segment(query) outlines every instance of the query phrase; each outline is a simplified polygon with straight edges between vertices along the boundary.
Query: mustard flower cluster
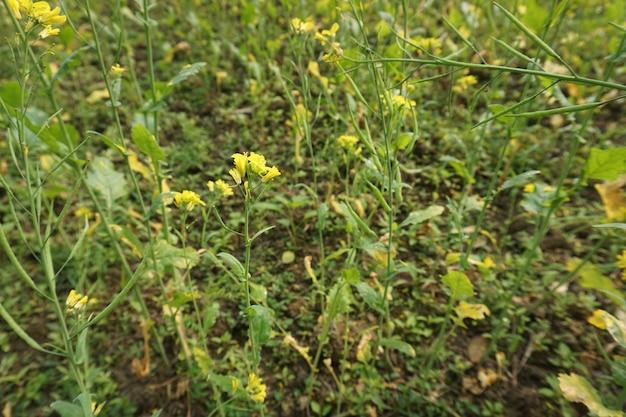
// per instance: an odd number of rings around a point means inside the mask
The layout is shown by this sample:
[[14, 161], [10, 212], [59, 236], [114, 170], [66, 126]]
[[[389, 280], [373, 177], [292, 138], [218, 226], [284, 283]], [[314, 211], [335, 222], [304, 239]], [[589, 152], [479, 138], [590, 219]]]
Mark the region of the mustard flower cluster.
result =
[[216, 195], [217, 198], [224, 197], [228, 197], [233, 195], [234, 193], [232, 189], [225, 181], [221, 180], [214, 181], [208, 181], [206, 185], [209, 190], [212, 194]]
[[185, 210], [189, 212], [197, 205], [205, 206], [207, 204], [201, 200], [199, 195], [192, 191], [188, 190], [184, 190], [181, 192], [175, 192], [173, 200], [176, 206]]
[[310, 21], [303, 21], [299, 18], [296, 17], [291, 20], [291, 29], [294, 33], [299, 34], [303, 34], [311, 31], [315, 28], [314, 24]]
[[452, 88], [453, 91], [457, 93], [461, 93], [465, 91], [471, 86], [477, 84], [478, 82], [477, 78], [473, 75], [466, 75], [456, 80], [455, 84]]
[[232, 155], [235, 167], [229, 171], [229, 173], [237, 185], [244, 183], [245, 179], [253, 175], [261, 177], [261, 181], [265, 183], [281, 175], [276, 166], [268, 167], [264, 156], [253, 152], [245, 153], [236, 153]]
[[53, 35], [57, 35], [60, 30], [52, 27], [52, 25], [66, 23], [66, 16], [60, 14], [60, 9], [58, 6], [51, 10], [49, 3], [45, 1], [19, 0], [8, 0], [8, 4], [13, 14], [17, 19], [22, 19], [22, 12], [27, 16], [29, 20], [26, 27], [27, 32], [34, 25], [41, 25], [43, 28], [39, 35], [42, 39]]
[[245, 388], [251, 399], [256, 402], [263, 403], [266, 397], [266, 385], [262, 383], [262, 378], [257, 376], [255, 373], [251, 373], [248, 378], [248, 382], [246, 388]]
[[331, 52], [324, 55], [322, 58], [324, 61], [333, 62], [338, 61], [343, 54], [343, 50], [339, 42], [335, 41], [336, 34], [339, 29], [339, 23], [334, 23], [329, 30], [323, 30], [320, 32], [316, 32], [315, 37], [316, 40], [320, 41], [321, 45], [324, 46], [328, 44], [330, 47]]
[[66, 300], [66, 312], [74, 312], [82, 310], [88, 302], [88, 297], [79, 293], [72, 289], [69, 294]]
[[337, 139], [337, 143], [338, 143], [340, 147], [344, 149], [346, 153], [355, 155], [359, 155], [362, 151], [362, 148], [359, 146], [357, 147], [359, 140], [356, 136], [350, 135], [342, 135]]

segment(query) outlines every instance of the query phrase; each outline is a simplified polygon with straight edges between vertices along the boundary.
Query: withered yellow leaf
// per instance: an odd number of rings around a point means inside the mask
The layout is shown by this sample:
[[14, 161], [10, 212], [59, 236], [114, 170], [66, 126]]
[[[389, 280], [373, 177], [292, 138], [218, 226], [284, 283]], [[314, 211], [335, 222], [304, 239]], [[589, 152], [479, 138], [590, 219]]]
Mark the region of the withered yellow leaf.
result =
[[588, 381], [582, 376], [575, 374], [559, 374], [558, 378], [560, 388], [565, 398], [572, 402], [579, 402], [588, 407], [591, 412], [596, 414], [600, 417], [621, 417], [624, 415], [622, 411], [608, 409], [603, 403], [598, 393]]
[[604, 206], [606, 214], [608, 220], [615, 221], [622, 221], [626, 220], [626, 197], [623, 189], [626, 184], [626, 174], [622, 174], [614, 181], [609, 181], [594, 185], [600, 196]]

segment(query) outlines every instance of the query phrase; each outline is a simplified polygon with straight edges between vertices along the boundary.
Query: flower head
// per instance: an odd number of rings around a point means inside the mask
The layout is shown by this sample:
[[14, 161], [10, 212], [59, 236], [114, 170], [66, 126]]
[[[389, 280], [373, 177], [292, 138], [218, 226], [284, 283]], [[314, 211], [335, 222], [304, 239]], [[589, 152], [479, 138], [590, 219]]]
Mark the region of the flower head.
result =
[[122, 67], [119, 63], [114, 64], [116, 65], [111, 66], [110, 70], [115, 78], [121, 78], [123, 73], [126, 71], [126, 68]]
[[626, 250], [623, 250], [621, 254], [617, 255], [616, 260], [616, 266], [622, 269], [626, 270]]
[[188, 212], [192, 210], [196, 205], [200, 205], [204, 206], [207, 204], [201, 200], [199, 195], [192, 191], [188, 190], [184, 190], [181, 192], [174, 192], [174, 202], [177, 207], [182, 207]]
[[266, 397], [266, 385], [262, 383], [262, 378], [258, 377], [255, 373], [251, 373], [248, 378], [248, 382], [246, 388], [245, 388], [251, 399], [256, 402], [263, 403]]
[[278, 170], [276, 166], [272, 166], [267, 172], [261, 179], [263, 183], [266, 183], [275, 178], [281, 175], [281, 172]]
[[16, 18], [21, 19], [23, 13], [29, 18], [29, 22], [26, 27], [27, 30], [31, 28], [34, 23], [42, 26], [43, 30], [39, 33], [39, 37], [43, 39], [49, 36], [58, 34], [60, 30], [51, 26], [54, 24], [61, 24], [66, 22], [67, 17], [60, 14], [61, 10], [58, 6], [52, 9], [47, 1], [17, 0], [8, 0], [10, 10]]
[[314, 29], [314, 25], [312, 22], [308, 21], [303, 21], [299, 18], [296, 17], [291, 20], [291, 30], [297, 34], [301, 34], [312, 31]]
[[218, 194], [218, 197], [228, 197], [233, 195], [234, 193], [232, 189], [225, 181], [221, 180], [214, 181], [207, 181], [207, 186], [211, 193], [215, 193]]
[[88, 297], [76, 292], [73, 288], [69, 294], [66, 300], [66, 311], [70, 312], [82, 310], [88, 301]]
[[248, 166], [251, 172], [258, 175], [263, 175], [267, 172], [268, 168], [266, 165], [266, 161], [264, 156], [256, 153], [252, 151], [248, 157]]
[[17, 19], [21, 19], [20, 6], [20, 1], [18, 0], [8, 0], [9, 9], [10, 9], [13, 14]]
[[231, 156], [234, 160], [234, 162], [235, 168], [240, 178], [241, 178], [245, 177], [246, 173], [247, 162], [248, 156], [247, 158], [247, 153], [236, 153]]

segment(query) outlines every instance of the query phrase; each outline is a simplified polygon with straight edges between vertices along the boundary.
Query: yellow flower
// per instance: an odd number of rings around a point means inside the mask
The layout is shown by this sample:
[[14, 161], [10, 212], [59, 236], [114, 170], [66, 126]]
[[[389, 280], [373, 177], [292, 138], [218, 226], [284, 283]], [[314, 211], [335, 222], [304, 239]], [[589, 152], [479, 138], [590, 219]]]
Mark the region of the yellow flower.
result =
[[626, 250], [623, 250], [621, 254], [617, 255], [616, 260], [616, 266], [622, 269], [626, 270]]
[[317, 32], [315, 35], [315, 39], [319, 40], [323, 46], [330, 42], [334, 39], [339, 28], [339, 27], [338, 23], [334, 23], [331, 28], [330, 30], [322, 30], [322, 32]]
[[178, 207], [184, 206], [185, 211], [191, 211], [196, 205], [200, 205], [205, 206], [206, 204], [201, 200], [199, 195], [192, 191], [188, 190], [184, 190], [181, 192], [174, 192], [174, 204]]
[[[234, 160], [234, 162], [235, 168], [240, 178], [241, 178], [245, 177], [246, 173], [246, 168], [248, 160], [247, 153], [236, 153], [231, 156]], [[237, 180], [235, 180], [238, 184], [242, 181], [237, 182]]]
[[345, 149], [347, 150], [354, 147], [358, 142], [360, 140], [356, 137], [351, 135], [341, 135], [337, 140], [340, 146]]
[[478, 81], [476, 77], [472, 75], [468, 75], [466, 76], [460, 77], [460, 78], [456, 80], [456, 85], [452, 88], [454, 92], [459, 93], [460, 93], [467, 90], [471, 85], [477, 84]]
[[51, 25], [45, 25], [43, 29], [38, 35], [40, 39], [44, 39], [48, 37], [49, 36], [57, 35], [60, 33], [60, 29], [56, 28], [53, 29]]
[[111, 66], [110, 70], [115, 78], [121, 78], [123, 73], [127, 70], [118, 63], [114, 64], [116, 65]]
[[248, 382], [246, 387], [246, 391], [249, 395], [252, 400], [256, 402], [263, 403], [266, 397], [266, 385], [262, 383], [262, 378], [258, 377], [255, 373], [251, 373], [248, 378]]
[[305, 22], [301, 20], [302, 19], [296, 17], [291, 20], [291, 29], [297, 34], [302, 34], [310, 31], [314, 29], [314, 27], [313, 23], [309, 21]]
[[21, 19], [20, 6], [20, 2], [17, 0], [8, 0], [9, 9], [10, 9], [13, 14], [17, 19]]
[[269, 182], [271, 180], [281, 175], [281, 173], [277, 168], [276, 166], [272, 166], [267, 172], [261, 179], [263, 183]]
[[242, 179], [238, 171], [238, 170], [234, 169], [234, 168], [229, 170], [229, 173], [237, 185], [239, 185], [242, 183]]
[[76, 292], [73, 288], [69, 294], [66, 300], [66, 311], [70, 312], [71, 311], [76, 311], [80, 310], [84, 308], [88, 301], [88, 297]]
[[229, 185], [225, 181], [221, 180], [214, 181], [207, 181], [207, 186], [212, 193], [217, 191], [220, 195], [220, 197], [228, 197], [234, 195], [233, 191]]
[[40, 24], [46, 26], [50, 26], [53, 24], [58, 24], [65, 23], [67, 18], [65, 15], [60, 15], [61, 8], [57, 7], [51, 10], [49, 4], [46, 2], [38, 2], [34, 4], [44, 3], [39, 10], [39, 13], [36, 19]]
[[266, 161], [264, 156], [256, 153], [252, 151], [248, 157], [248, 165], [252, 173], [259, 175], [263, 175], [267, 172], [268, 168], [266, 165]]
[[523, 192], [527, 193], [531, 193], [535, 191], [535, 184], [531, 183], [527, 183], [523, 188]]

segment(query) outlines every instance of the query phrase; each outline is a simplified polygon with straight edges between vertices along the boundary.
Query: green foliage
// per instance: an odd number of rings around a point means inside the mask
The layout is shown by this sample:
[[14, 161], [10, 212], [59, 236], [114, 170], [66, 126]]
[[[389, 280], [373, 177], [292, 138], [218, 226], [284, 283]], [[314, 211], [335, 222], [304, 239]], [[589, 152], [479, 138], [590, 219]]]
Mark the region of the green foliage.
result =
[[[568, 400], [583, 402], [594, 414], [615, 416], [625, 404], [626, 369], [620, 352], [626, 336], [619, 314], [603, 311], [624, 303], [621, 288], [626, 262], [620, 223], [597, 224], [623, 211], [622, 175], [626, 170], [621, 121], [624, 96], [624, 1], [579, 2], [533, 0], [513, 5], [489, 2], [419, 3], [369, 0], [256, 2], [244, 0], [230, 3], [176, 1], [162, 4], [73, 2], [46, 16], [52, 27], [39, 26], [45, 8], [21, 9], [22, 19], [4, 2], [0, 75], [0, 266], [0, 407], [6, 415], [92, 416], [102, 406], [101, 415], [348, 415], [501, 416], [524, 403], [523, 414], [542, 409], [547, 417], [576, 415]], [[604, 335], [580, 329], [589, 321], [608, 331]], [[592, 354], [612, 338], [617, 350]], [[586, 184], [592, 180], [611, 181], [595, 185], [603, 200]]]

